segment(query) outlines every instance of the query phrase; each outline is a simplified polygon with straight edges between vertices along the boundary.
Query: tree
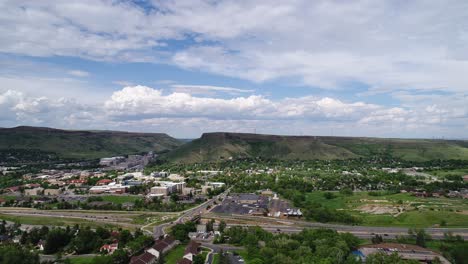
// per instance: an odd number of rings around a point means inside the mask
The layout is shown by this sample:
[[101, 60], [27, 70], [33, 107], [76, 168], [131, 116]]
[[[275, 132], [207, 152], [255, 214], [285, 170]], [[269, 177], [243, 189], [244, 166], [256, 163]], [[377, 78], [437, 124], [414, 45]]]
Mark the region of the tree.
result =
[[111, 255], [113, 262], [111, 263], [118, 264], [125, 264], [129, 263], [130, 260], [128, 255], [126, 251], [122, 249], [118, 249]]
[[131, 235], [130, 231], [126, 230], [122, 230], [121, 232], [120, 230], [119, 238], [119, 242], [123, 245], [127, 244], [132, 238], [132, 233]]
[[327, 199], [332, 199], [336, 198], [336, 195], [330, 192], [326, 192], [322, 195]]
[[188, 222], [184, 224], [176, 224], [176, 225], [172, 227], [171, 232], [172, 235], [178, 240], [182, 242], [188, 241], [188, 233], [191, 232], [195, 232], [196, 230], [196, 224], [192, 222]]
[[426, 247], [426, 241], [430, 240], [431, 238], [425, 231], [424, 229], [418, 229], [416, 233], [416, 243], [417, 245], [422, 247]]
[[93, 231], [89, 228], [82, 228], [78, 233], [74, 239], [73, 238], [72, 245], [73, 247], [78, 254], [85, 254], [90, 253], [97, 250], [102, 244], [102, 239]]
[[347, 187], [346, 187], [342, 189], [341, 188], [340, 193], [343, 195], [349, 196], [353, 195], [353, 190], [351, 188]]
[[54, 228], [47, 234], [45, 242], [44, 251], [45, 254], [53, 254], [57, 252], [67, 245], [70, 241], [71, 237], [67, 234], [65, 230], [60, 228]]
[[206, 231], [209, 232], [214, 231], [214, 225], [215, 221], [216, 220], [212, 219], [208, 222], [207, 221], [206, 227]]
[[193, 264], [204, 264], [205, 262], [205, 260], [201, 254], [194, 256], [193, 259]]
[[110, 232], [110, 231], [100, 226], [98, 228], [97, 226], [96, 233], [101, 239], [105, 239], [109, 238], [111, 233]]
[[383, 237], [381, 235], [377, 234], [375, 236], [371, 238], [372, 243], [374, 244], [378, 244], [383, 242]]
[[218, 231], [222, 233], [223, 233], [226, 227], [226, 222], [223, 220], [221, 220], [218, 227]]
[[27, 232], [23, 232], [20, 239], [20, 244], [24, 245], [28, 243], [29, 239], [29, 236]]
[[38, 264], [40, 263], [39, 256], [36, 254], [31, 252], [25, 248], [20, 247], [22, 246], [11, 244], [3, 244], [5, 245], [0, 245], [0, 264], [9, 264], [13, 263], [30, 264]]

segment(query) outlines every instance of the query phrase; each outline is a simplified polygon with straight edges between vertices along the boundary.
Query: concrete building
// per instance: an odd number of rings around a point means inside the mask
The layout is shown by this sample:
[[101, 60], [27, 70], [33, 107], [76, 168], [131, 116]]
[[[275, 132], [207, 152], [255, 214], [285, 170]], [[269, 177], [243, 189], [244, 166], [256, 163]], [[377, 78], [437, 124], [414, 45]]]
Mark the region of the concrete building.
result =
[[62, 190], [60, 189], [45, 189], [43, 193], [45, 194], [43, 195], [50, 196], [56, 196], [61, 194], [62, 192]]
[[188, 188], [186, 187], [182, 189], [182, 194], [185, 195], [191, 195], [189, 194], [195, 195], [196, 190], [194, 189], [196, 188]]
[[35, 196], [42, 195], [42, 194], [44, 190], [44, 189], [40, 187], [36, 187], [38, 188], [29, 189], [25, 189], [24, 191], [24, 195], [29, 196]]
[[167, 178], [172, 181], [176, 181], [183, 182], [185, 179], [186, 178], [178, 174], [170, 174]]
[[121, 162], [125, 161], [125, 157], [119, 156], [115, 157], [105, 158], [101, 158], [99, 164], [102, 166], [111, 166], [116, 165]]
[[154, 186], [156, 187], [152, 187], [150, 193], [151, 191], [151, 194], [167, 196], [168, 195], [171, 193], [172, 193], [172, 189], [166, 186]]
[[112, 183], [108, 185], [98, 186], [94, 186], [89, 189], [89, 193], [93, 194], [110, 193], [117, 193], [115, 194], [125, 193], [127, 188], [131, 187], [129, 186], [120, 184]]
[[171, 193], [176, 192], [181, 193], [186, 184], [185, 182], [181, 182], [163, 181], [155, 181], [154, 183], [159, 185], [160, 186], [169, 188], [169, 193]]

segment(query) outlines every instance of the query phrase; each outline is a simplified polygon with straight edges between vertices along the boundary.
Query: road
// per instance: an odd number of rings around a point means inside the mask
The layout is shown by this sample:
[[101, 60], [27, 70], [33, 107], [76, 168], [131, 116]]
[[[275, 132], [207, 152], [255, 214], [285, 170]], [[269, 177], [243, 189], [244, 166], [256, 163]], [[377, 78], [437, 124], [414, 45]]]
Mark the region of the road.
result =
[[242, 247], [238, 247], [230, 245], [222, 244], [214, 244], [203, 242], [202, 241], [202, 246], [207, 248], [211, 249], [211, 252], [207, 255], [207, 259], [205, 263], [206, 264], [212, 264], [213, 262], [213, 258], [215, 253], [220, 253], [221, 251], [226, 252], [230, 251], [234, 251], [243, 249]]
[[[80, 258], [83, 257], [95, 257], [100, 255], [98, 254], [85, 254], [81, 255], [62, 255], [62, 259]], [[41, 254], [39, 255], [41, 263], [42, 262], [49, 261], [54, 261], [57, 259], [57, 255], [45, 255]]]
[[[336, 230], [339, 232], [348, 232], [360, 238], [372, 238], [375, 234], [379, 234], [389, 238], [396, 238], [396, 236], [401, 236], [408, 235], [408, 228], [404, 227], [381, 227], [359, 226], [332, 224], [309, 222], [298, 220], [280, 219], [276, 219], [264, 217], [245, 216], [241, 215], [231, 216], [226, 216], [211, 214], [210, 217], [225, 220], [226, 222], [230, 220], [243, 220], [253, 222], [250, 224], [241, 224], [237, 223], [233, 224], [228, 224], [228, 226], [240, 225], [249, 226], [259, 226], [268, 231], [276, 233], [296, 233], [301, 231], [305, 228], [327, 228]], [[425, 231], [435, 239], [444, 239], [444, 233], [451, 232], [455, 235], [459, 235], [466, 240], [468, 239], [468, 228], [425, 228]]]
[[208, 207], [213, 207], [215, 201], [219, 200], [220, 198], [223, 202], [230, 190], [230, 188], [224, 192], [199, 205], [193, 208], [188, 209], [182, 212], [182, 213], [175, 221], [168, 223], [161, 224], [154, 227], [153, 231], [153, 235], [155, 239], [156, 239], [165, 234], [165, 233], [164, 229], [173, 225], [183, 223], [188, 220], [191, 220], [194, 216], [199, 215], [206, 211]]

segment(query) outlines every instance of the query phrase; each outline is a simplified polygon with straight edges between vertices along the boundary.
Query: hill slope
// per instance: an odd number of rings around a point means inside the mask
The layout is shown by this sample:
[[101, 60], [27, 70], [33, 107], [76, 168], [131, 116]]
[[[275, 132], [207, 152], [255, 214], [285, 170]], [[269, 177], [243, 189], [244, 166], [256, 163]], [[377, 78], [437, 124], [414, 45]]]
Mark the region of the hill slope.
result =
[[468, 141], [456, 141], [413, 139], [356, 138], [348, 137], [325, 137], [303, 136], [285, 136], [250, 134], [234, 133], [204, 133], [202, 137], [185, 144], [167, 154], [166, 158], [171, 161], [188, 163], [219, 160], [220, 158], [239, 157], [256, 157], [286, 159], [342, 159], [364, 157], [376, 155], [384, 155], [408, 160], [421, 161], [436, 159], [463, 159], [468, 160]]
[[83, 158], [87, 159], [104, 157], [116, 155], [132, 154], [151, 151], [160, 152], [172, 150], [182, 144], [181, 142], [174, 138], [162, 133], [137, 133], [110, 131], [73, 131], [48, 128], [34, 127], [17, 127], [13, 128], [0, 128], [0, 150], [37, 150], [41, 152], [53, 153], [62, 158]]

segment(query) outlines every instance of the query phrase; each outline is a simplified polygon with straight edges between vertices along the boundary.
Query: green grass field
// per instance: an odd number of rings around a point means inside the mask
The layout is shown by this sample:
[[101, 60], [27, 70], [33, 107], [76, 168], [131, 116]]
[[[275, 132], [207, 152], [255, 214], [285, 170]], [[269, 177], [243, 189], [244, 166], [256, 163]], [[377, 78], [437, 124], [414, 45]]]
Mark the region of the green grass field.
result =
[[92, 227], [104, 226], [107, 227], [115, 227], [115, 225], [104, 223], [97, 222], [74, 218], [67, 218], [36, 216], [16, 216], [4, 214], [0, 214], [0, 220], [4, 220], [29, 225], [43, 225], [60, 226], [64, 226], [68, 225], [71, 226], [77, 224], [82, 225], [86, 225]]
[[213, 262], [211, 263], [215, 264], [219, 264], [220, 260], [220, 257], [218, 253], [214, 253], [216, 254], [213, 254]]
[[435, 176], [442, 177], [452, 175], [461, 176], [468, 175], [468, 168], [463, 169], [447, 170], [435, 170], [427, 171], [427, 173], [428, 173]]
[[142, 197], [136, 196], [118, 195], [110, 195], [106, 196], [99, 196], [102, 197], [103, 201], [112, 202], [116, 204], [122, 204], [128, 202], [134, 202], [135, 200], [142, 199]]
[[[312, 192], [307, 195], [308, 201], [317, 202], [328, 208], [341, 210], [345, 210], [361, 219], [363, 225], [376, 226], [394, 226], [417, 227], [430, 227], [440, 225], [444, 220], [447, 227], [468, 227], [468, 203], [462, 199], [436, 198], [421, 198], [413, 196], [407, 193], [402, 193], [377, 196], [371, 196], [366, 192], [358, 192], [351, 196], [346, 196], [335, 192], [336, 198], [332, 199], [326, 199], [323, 194], [325, 192]], [[404, 210], [400, 215], [390, 210], [394, 208], [404, 208]], [[379, 214], [369, 211], [369, 208], [377, 208], [381, 210]]]
[[74, 258], [69, 258], [70, 264], [89, 264], [93, 263], [93, 258], [95, 257], [76, 257]]
[[182, 244], [181, 244], [172, 249], [165, 257], [165, 263], [168, 264], [176, 264], [178, 260], [180, 260], [183, 256], [186, 245]]

